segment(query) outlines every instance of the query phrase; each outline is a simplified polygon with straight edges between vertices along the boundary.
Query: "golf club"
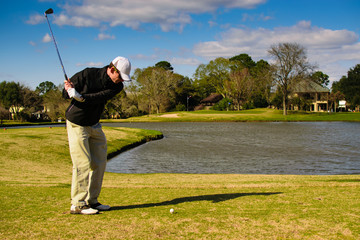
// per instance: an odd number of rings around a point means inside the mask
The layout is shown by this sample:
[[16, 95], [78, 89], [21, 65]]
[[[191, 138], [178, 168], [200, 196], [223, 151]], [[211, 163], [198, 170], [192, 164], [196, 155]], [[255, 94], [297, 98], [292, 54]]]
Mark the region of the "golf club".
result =
[[63, 65], [61, 57], [55, 40], [50, 24], [48, 19], [47, 14], [52, 14], [54, 12], [52, 8], [48, 8], [50, 9], [46, 10], [44, 14], [48, 24], [52, 38], [56, 49], [59, 60], [61, 64], [64, 75], [66, 81], [68, 81], [68, 79], [67, 75], [65, 71], [64, 65]]

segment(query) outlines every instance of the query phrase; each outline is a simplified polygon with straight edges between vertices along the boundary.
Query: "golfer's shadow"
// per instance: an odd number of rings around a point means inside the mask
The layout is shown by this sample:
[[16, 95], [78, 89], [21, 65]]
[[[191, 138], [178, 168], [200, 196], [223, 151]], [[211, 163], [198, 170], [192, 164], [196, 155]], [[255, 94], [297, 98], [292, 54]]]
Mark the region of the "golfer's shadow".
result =
[[277, 194], [282, 194], [282, 192], [266, 192], [264, 193], [236, 193], [220, 194], [206, 195], [194, 196], [178, 198], [173, 199], [173, 200], [156, 203], [152, 203], [140, 204], [124, 206], [114, 206], [110, 209], [113, 210], [123, 210], [128, 209], [145, 208], [161, 206], [174, 205], [187, 202], [204, 201], [211, 201], [212, 203], [216, 203], [221, 202], [246, 196], [267, 196]]

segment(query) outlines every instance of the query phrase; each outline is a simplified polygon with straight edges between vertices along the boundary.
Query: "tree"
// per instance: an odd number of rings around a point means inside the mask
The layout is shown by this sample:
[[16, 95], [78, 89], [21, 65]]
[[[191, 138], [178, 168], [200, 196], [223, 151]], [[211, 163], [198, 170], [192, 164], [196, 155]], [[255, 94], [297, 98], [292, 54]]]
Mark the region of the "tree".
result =
[[279, 90], [279, 86], [275, 93], [276, 94], [272, 95], [270, 103], [277, 109], [280, 109], [283, 103], [283, 97], [282, 92], [283, 91]]
[[216, 91], [215, 87], [208, 81], [208, 76], [200, 72], [205, 71], [204, 68], [207, 66], [204, 64], [202, 64], [198, 66], [194, 75], [195, 79], [193, 84], [196, 94], [199, 98], [200, 100], [205, 98], [212, 94], [210, 93], [215, 93]]
[[65, 100], [62, 96], [62, 86], [60, 86], [55, 89], [50, 90], [44, 95], [44, 99], [43, 100], [46, 107], [46, 113], [48, 117], [49, 117], [51, 121], [55, 121], [60, 118], [64, 118], [65, 120], [65, 113], [70, 101], [71, 100]]
[[[198, 82], [207, 83], [210, 87], [211, 90], [212, 88], [216, 92], [220, 94], [225, 98], [227, 97], [227, 94], [225, 86], [225, 82], [229, 80], [229, 75], [231, 70], [231, 66], [233, 66], [235, 62], [232, 62], [228, 59], [220, 57], [214, 60], [210, 61], [207, 65], [203, 64], [199, 65], [199, 66], [196, 70], [194, 76]], [[210, 93], [207, 95], [210, 95], [211, 91]]]
[[182, 76], [171, 71], [160, 67], [149, 67], [145, 69], [136, 69], [134, 75], [134, 79], [139, 83], [140, 87], [140, 92], [143, 97], [141, 100], [147, 104], [149, 113], [154, 109], [158, 113], [168, 110], [170, 106], [174, 103], [176, 95], [175, 90], [178, 86], [182, 78]]
[[[247, 54], [244, 53], [233, 57], [229, 60], [235, 64], [231, 66], [232, 71], [236, 71], [244, 69], [248, 69], [248, 73], [251, 77], [252, 85], [250, 94], [247, 94], [247, 102], [256, 107], [263, 107], [268, 106], [270, 95], [271, 83], [272, 81], [269, 63], [261, 59], [257, 62], [253, 61], [251, 57]], [[234, 103], [238, 101], [234, 99]]]
[[335, 81], [332, 83], [331, 92], [337, 93], [335, 92], [341, 92], [340, 82], [342, 82], [342, 79], [345, 78], [346, 78], [346, 76], [342, 76], [342, 77], [339, 81]]
[[156, 62], [155, 67], [160, 67], [166, 70], [174, 71], [173, 70], [173, 68], [169, 62], [165, 61], [161, 61], [157, 63]]
[[347, 77], [345, 76], [342, 77], [339, 83], [339, 88], [342, 93], [344, 93], [346, 101], [350, 103], [352, 108], [356, 108], [355, 107], [360, 105], [360, 64], [357, 64], [355, 67], [350, 69], [347, 74]]
[[275, 83], [279, 86], [282, 92], [283, 96], [283, 114], [287, 115], [288, 100], [288, 96], [292, 93], [295, 84], [309, 77], [309, 73], [314, 67], [313, 65], [309, 64], [304, 47], [296, 43], [280, 43], [277, 45], [273, 45], [268, 51], [269, 55], [276, 61], [272, 66], [274, 73], [274, 79]]
[[2, 81], [0, 84], [0, 100], [3, 106], [7, 109], [8, 109], [13, 105], [20, 105], [21, 103], [21, 97], [20, 90], [21, 92], [21, 87], [19, 83]]
[[250, 69], [256, 66], [256, 64], [248, 54], [244, 53], [242, 54], [240, 54], [229, 59], [230, 61], [237, 62], [237, 65], [241, 66], [239, 67], [242, 68], [246, 68]]
[[124, 105], [125, 101], [124, 100], [126, 97], [126, 92], [124, 91], [122, 91], [106, 103], [105, 109], [103, 115], [107, 118], [116, 118], [120, 117], [121, 118], [125, 117], [124, 110]]
[[19, 83], [2, 81], [0, 84], [0, 100], [2, 104], [5, 108], [10, 110], [11, 108], [11, 112], [15, 115], [13, 116], [17, 119], [19, 118], [19, 114], [22, 109], [21, 86]]
[[338, 91], [334, 92], [332, 91], [329, 95], [330, 106], [329, 109], [332, 109], [334, 104], [334, 110], [336, 113], [337, 106], [339, 102], [339, 100], [343, 100], [345, 99], [345, 95], [342, 92]]
[[270, 95], [272, 84], [273, 79], [272, 76], [270, 64], [268, 62], [261, 59], [256, 64], [256, 66], [251, 69], [251, 75], [253, 76], [255, 84], [253, 95], [253, 100], [255, 108], [256, 107], [265, 107], [269, 105], [270, 101]]
[[40, 86], [37, 86], [35, 91], [39, 93], [39, 95], [43, 95], [47, 93], [48, 91], [52, 90], [56, 90], [57, 88], [55, 84], [49, 81], [44, 81], [46, 82], [42, 82], [38, 85]]
[[9, 119], [9, 111], [5, 109], [5, 108], [0, 105], [0, 120], [1, 124], [3, 124], [3, 120], [8, 119]]
[[339, 102], [339, 100], [345, 100], [345, 96], [343, 92], [341, 90], [341, 82], [343, 82], [346, 77], [347, 76], [342, 76], [342, 77], [339, 81], [335, 81], [332, 83], [331, 92], [329, 96], [329, 100], [331, 104], [329, 108], [330, 109], [332, 109], [334, 104], [334, 110], [336, 113], [337, 106]]
[[328, 86], [329, 82], [329, 76], [320, 71], [318, 71], [314, 72], [311, 76], [311, 79], [312, 81], [317, 83], [324, 87]]
[[12, 118], [19, 120], [30, 120], [33, 112], [38, 111], [41, 107], [42, 100], [36, 91], [34, 91], [29, 88], [24, 86], [19, 83], [2, 81], [0, 84], [0, 100], [1, 104], [5, 109], [9, 109], [12, 114]]
[[22, 105], [24, 109], [21, 113], [21, 120], [26, 120], [31, 121], [33, 117], [33, 113], [37, 111], [42, 110], [43, 106], [42, 105], [43, 102], [42, 98], [37, 92], [32, 90], [27, 87], [22, 87], [21, 91]]
[[194, 104], [197, 100], [199, 101], [202, 99], [198, 99], [198, 96], [195, 90], [193, 83], [191, 79], [187, 77], [181, 76], [181, 80], [180, 80], [176, 89], [175, 88], [176, 100], [176, 104], [175, 108], [179, 109], [183, 108], [188, 110], [188, 108], [192, 109], [194, 105]]
[[270, 70], [270, 66], [266, 61], [262, 60], [256, 63], [251, 58], [248, 54], [243, 53], [229, 59], [221, 58], [217, 58], [207, 64], [202, 64], [196, 69], [194, 85], [198, 93], [204, 98], [215, 92], [222, 95], [224, 98], [228, 98], [235, 104], [237, 109], [240, 110], [242, 104], [248, 103], [248, 105], [262, 107], [267, 106], [270, 101], [270, 92], [272, 80], [272, 75]]
[[254, 84], [255, 83], [254, 79], [250, 74], [248, 68], [242, 68], [244, 69], [234, 71], [230, 73], [230, 80], [225, 83], [227, 90], [229, 98], [232, 100], [237, 110], [240, 110], [243, 103], [250, 98], [253, 92]]

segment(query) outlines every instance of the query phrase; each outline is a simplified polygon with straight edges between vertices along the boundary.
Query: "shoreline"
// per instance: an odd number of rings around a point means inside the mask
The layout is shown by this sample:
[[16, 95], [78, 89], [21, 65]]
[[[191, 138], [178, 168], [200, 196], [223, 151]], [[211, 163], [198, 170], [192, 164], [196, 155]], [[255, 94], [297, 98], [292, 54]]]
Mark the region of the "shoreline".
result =
[[[196, 111], [168, 112], [157, 114], [146, 115], [138, 117], [133, 117], [125, 119], [101, 119], [99, 123], [142, 122], [360, 122], [360, 112], [339, 112], [335, 113], [321, 112], [288, 111], [288, 115], [282, 115], [282, 110], [264, 109], [250, 109], [252, 110], [232, 111], [222, 111], [206, 110]], [[37, 123], [25, 122], [16, 122], [16, 123], [5, 120], [0, 126], [2, 128], [22, 126], [26, 127], [31, 126], [60, 125], [65, 125], [65, 121], [59, 122], [41, 122]]]

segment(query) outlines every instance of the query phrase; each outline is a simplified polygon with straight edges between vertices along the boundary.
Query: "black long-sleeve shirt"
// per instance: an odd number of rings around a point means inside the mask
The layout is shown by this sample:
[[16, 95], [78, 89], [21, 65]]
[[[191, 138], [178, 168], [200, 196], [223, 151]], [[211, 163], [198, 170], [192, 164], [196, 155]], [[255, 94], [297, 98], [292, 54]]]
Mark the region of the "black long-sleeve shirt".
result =
[[[73, 84], [76, 91], [82, 95], [85, 100], [84, 102], [79, 102], [74, 99], [73, 98], [70, 105], [66, 111], [66, 118], [71, 122], [83, 126], [91, 126], [99, 122], [102, 113], [103, 113], [106, 102], [112, 98], [123, 89], [123, 84], [120, 82], [115, 84], [107, 74], [108, 65], [102, 68], [87, 68], [75, 74], [70, 80]], [[69, 98], [67, 91], [64, 88], [62, 97]]]

